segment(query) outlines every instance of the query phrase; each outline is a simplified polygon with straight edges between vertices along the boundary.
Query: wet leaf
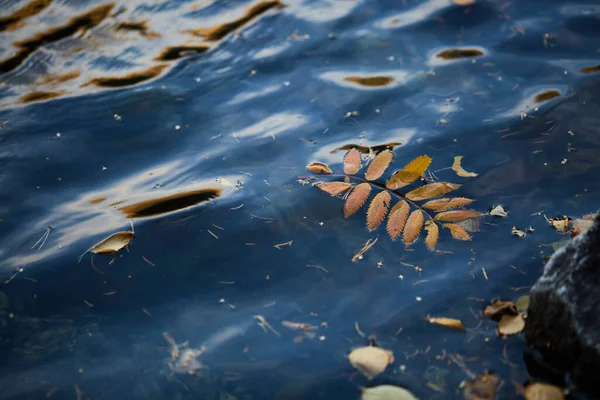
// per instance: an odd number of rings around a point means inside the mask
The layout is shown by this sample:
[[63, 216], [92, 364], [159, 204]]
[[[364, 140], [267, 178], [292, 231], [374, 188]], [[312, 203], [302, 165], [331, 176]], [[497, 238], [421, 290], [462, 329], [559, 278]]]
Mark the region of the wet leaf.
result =
[[326, 164], [317, 162], [313, 162], [313, 163], [308, 164], [306, 168], [310, 171], [314, 173], [323, 174], [332, 174], [333, 171], [329, 168]]
[[447, 223], [449, 224], [443, 224], [443, 227], [448, 228], [453, 238], [459, 240], [468, 241], [472, 240], [472, 237], [466, 232], [464, 228], [456, 224], [451, 224]]
[[502, 316], [507, 315], [514, 316], [518, 314], [517, 308], [512, 301], [505, 301], [498, 299], [494, 299], [491, 304], [486, 306], [481, 314], [485, 317], [488, 317], [498, 322]]
[[482, 217], [482, 214], [476, 211], [470, 210], [454, 210], [452, 211], [447, 211], [439, 213], [435, 217], [436, 220], [444, 222], [458, 222], [470, 219]]
[[427, 235], [425, 239], [425, 243], [430, 251], [433, 251], [438, 241], [439, 237], [439, 229], [436, 223], [430, 220], [425, 224], [425, 230], [427, 231]]
[[534, 382], [527, 385], [524, 389], [524, 396], [526, 400], [564, 400], [565, 398], [564, 390], [556, 386], [549, 384], [537, 382]]
[[520, 312], [526, 311], [529, 305], [529, 299], [530, 299], [528, 295], [524, 295], [524, 296], [519, 297], [515, 303], [516, 309]]
[[314, 185], [321, 190], [332, 195], [338, 195], [343, 193], [349, 190], [353, 186], [349, 183], [343, 182], [339, 182], [321, 182]]
[[514, 226], [511, 228], [511, 232], [513, 236], [516, 236], [521, 238], [526, 236], [526, 232], [522, 230], [518, 229]]
[[366, 179], [370, 181], [378, 179], [385, 171], [389, 166], [393, 158], [393, 152], [389, 150], [384, 150], [377, 155], [370, 164], [365, 175]]
[[463, 185], [444, 182], [435, 182], [437, 183], [428, 184], [417, 188], [407, 193], [406, 196], [409, 200], [416, 201], [424, 200], [443, 195], [450, 192], [455, 190], [461, 187]]
[[122, 249], [129, 244], [134, 237], [134, 232], [126, 231], [121, 231], [123, 232], [118, 232], [112, 235], [93, 246], [88, 251], [95, 254], [99, 254], [112, 253], [117, 252]]
[[406, 201], [400, 200], [395, 205], [390, 212], [387, 224], [387, 231], [390, 237], [394, 240], [399, 236], [403, 229], [409, 213], [410, 207]]
[[498, 389], [500, 385], [501, 379], [498, 375], [490, 373], [487, 370], [484, 374], [476, 376], [472, 381], [467, 381], [462, 383], [464, 398], [466, 400], [495, 400], [496, 398]]
[[413, 243], [418, 237], [420, 233], [423, 226], [424, 220], [424, 216], [421, 210], [414, 210], [410, 215], [406, 223], [403, 235], [403, 239], [404, 243], [409, 244]]
[[407, 390], [403, 388], [397, 386], [387, 385], [382, 385], [370, 388], [365, 388], [361, 389], [362, 393], [361, 400], [418, 400], [415, 396]]
[[396, 189], [401, 188], [419, 179], [425, 172], [431, 163], [432, 159], [428, 155], [423, 155], [416, 158], [409, 163], [401, 170], [395, 173], [386, 184], [387, 189]]
[[361, 166], [361, 154], [357, 149], [353, 148], [346, 153], [343, 160], [344, 172], [349, 175], [354, 175], [360, 170]]
[[525, 325], [525, 321], [522, 314], [516, 315], [503, 315], [498, 322], [497, 330], [499, 335], [504, 336], [520, 333], [524, 329]]
[[489, 214], [493, 216], [501, 217], [503, 218], [508, 216], [508, 210], [506, 209], [501, 205], [495, 205], [490, 209]]
[[565, 216], [560, 216], [548, 220], [548, 221], [552, 227], [560, 233], [566, 233], [569, 229], [569, 221], [570, 221], [569, 217]]
[[428, 322], [450, 328], [461, 330], [465, 330], [465, 328], [461, 321], [457, 319], [452, 318], [440, 317], [432, 317], [428, 315], [426, 318]]
[[359, 184], [355, 187], [347, 198], [344, 207], [344, 215], [346, 218], [352, 215], [361, 208], [366, 201], [371, 191], [371, 185], [365, 182]]
[[461, 164], [463, 156], [456, 156], [455, 158], [454, 156], [454, 161], [452, 166], [452, 170], [456, 172], [458, 176], [463, 177], [475, 177], [479, 174], [471, 172], [468, 172], [463, 168]]
[[352, 366], [364, 375], [370, 380], [371, 380], [383, 372], [387, 367], [390, 364], [394, 361], [393, 352], [378, 347], [366, 346], [355, 349], [349, 353], [348, 358]]
[[423, 203], [423, 208], [429, 209], [435, 211], [444, 211], [456, 208], [463, 207], [470, 204], [476, 200], [462, 197], [458, 197], [456, 198], [443, 198], [439, 199], [431, 200], [424, 204]]
[[376, 195], [372, 201], [367, 212], [367, 226], [370, 231], [374, 230], [383, 221], [387, 214], [388, 209], [391, 202], [391, 196], [389, 192], [385, 191], [382, 191]]

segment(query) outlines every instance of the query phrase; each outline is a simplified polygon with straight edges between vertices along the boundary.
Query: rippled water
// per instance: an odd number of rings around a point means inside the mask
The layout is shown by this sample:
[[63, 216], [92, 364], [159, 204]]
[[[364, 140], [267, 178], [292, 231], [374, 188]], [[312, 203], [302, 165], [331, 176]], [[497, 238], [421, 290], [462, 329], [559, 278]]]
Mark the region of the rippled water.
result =
[[[490, 368], [503, 376], [502, 398], [516, 398], [515, 385], [531, 379], [523, 359], [528, 351], [518, 336], [500, 340], [492, 322], [477, 319], [482, 306], [495, 297], [517, 300], [535, 280], [552, 248], [547, 245], [563, 238], [538, 214], [579, 216], [596, 211], [599, 185], [600, 7], [592, 1], [480, 1], [461, 7], [448, 0], [408, 1], [299, 0], [278, 2], [190, 1], [124, 1], [120, 3], [0, 0], [0, 266], [4, 282], [0, 298], [1, 398], [114, 399], [228, 398], [249, 399], [359, 398], [362, 386], [384, 383], [403, 385], [422, 398], [459, 398], [458, 384], [470, 375], [442, 355], [460, 353], [473, 374]], [[457, 242], [443, 231], [436, 252], [428, 252], [421, 240], [407, 249], [386, 237], [384, 228], [368, 233], [362, 211], [344, 220], [342, 201], [296, 181], [310, 161], [324, 162], [341, 174], [343, 152], [332, 150], [351, 144], [370, 146], [401, 141], [394, 150], [396, 170], [421, 153], [433, 158], [431, 169], [441, 180], [464, 184], [456, 194], [476, 199], [475, 208], [484, 212], [497, 203], [509, 208], [507, 219], [484, 218], [472, 242]], [[345, 356], [353, 348], [368, 343], [359, 333], [376, 334], [381, 346], [394, 351], [396, 362], [372, 383], [355, 373]], [[195, 348], [205, 345], [202, 377], [171, 373], [165, 332]], [[114, 232], [131, 230], [131, 222], [136, 236], [127, 249], [113, 255], [79, 255]], [[316, 338], [293, 339], [299, 334], [280, 325], [282, 319], [319, 325]], [[426, 314], [460, 318], [470, 330], [454, 331], [425, 322]], [[449, 168], [456, 155], [464, 156], [463, 167], [480, 175], [462, 179]], [[370, 237], [379, 241], [356, 264], [350, 260]], [[522, 239], [511, 236], [511, 227], [536, 229]], [[258, 326], [255, 314], [264, 317], [281, 336]], [[44, 245], [31, 248], [48, 231]]]

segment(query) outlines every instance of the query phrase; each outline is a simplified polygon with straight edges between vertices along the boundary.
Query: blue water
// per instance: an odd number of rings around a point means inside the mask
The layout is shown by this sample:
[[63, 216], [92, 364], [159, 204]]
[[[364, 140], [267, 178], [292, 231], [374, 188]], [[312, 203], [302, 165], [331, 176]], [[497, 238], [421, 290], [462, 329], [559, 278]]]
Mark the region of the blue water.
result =
[[[276, 399], [360, 398], [360, 387], [388, 383], [404, 386], [421, 398], [461, 398], [459, 383], [470, 375], [442, 354], [461, 354], [474, 375], [491, 368], [504, 379], [500, 398], [516, 399], [514, 384], [532, 379], [523, 360], [528, 351], [521, 337], [497, 338], [494, 322], [475, 318], [492, 298], [517, 299], [534, 283], [552, 249], [549, 245], [565, 237], [549, 227], [542, 215], [578, 217], [596, 211], [599, 192], [599, 74], [581, 72], [581, 68], [599, 65], [600, 9], [593, 1], [479, 1], [463, 8], [447, 0], [411, 1], [297, 1], [266, 11], [216, 42], [190, 36], [183, 30], [205, 28], [241, 17], [254, 3], [161, 1], [118, 4], [96, 27], [39, 47], [15, 68], [0, 75], [0, 267], [5, 297], [0, 303], [0, 399], [176, 399], [201, 398]], [[464, 184], [455, 195], [477, 199], [474, 208], [482, 212], [499, 203], [510, 209], [507, 219], [485, 217], [472, 242], [458, 242], [443, 231], [436, 252], [428, 251], [421, 240], [408, 248], [387, 238], [383, 227], [368, 233], [363, 210], [344, 220], [343, 201], [297, 181], [308, 163], [319, 160], [341, 174], [343, 153], [331, 151], [347, 144], [373, 145], [402, 142], [395, 150], [395, 170], [422, 153], [434, 158], [430, 168], [440, 180]], [[19, 28], [0, 31], [2, 60], [14, 56], [18, 43], [102, 3], [61, 1], [26, 19]], [[119, 205], [205, 188], [221, 188], [221, 196], [193, 207], [144, 218], [126, 219]], [[359, 333], [375, 334], [381, 346], [394, 352], [396, 362], [372, 382], [356, 374], [345, 355], [369, 341]], [[171, 374], [165, 332], [196, 349], [205, 344], [202, 375]], [[84, 84], [95, 78], [120, 76], [162, 65], [161, 76], [130, 86], [112, 89]], [[131, 229], [132, 222], [136, 236], [127, 248], [113, 255], [79, 255], [114, 232]], [[209, 51], [166, 63], [154, 59], [167, 46], [210, 45]], [[142, 20], [162, 37], [148, 39], [135, 32], [115, 33], [115, 23]], [[281, 326], [282, 319], [319, 325], [315, 338], [294, 342], [299, 333]], [[468, 329], [465, 333], [427, 323], [426, 315], [460, 318]], [[396, 80], [388, 86], [366, 87], [344, 80], [350, 76], [388, 76]], [[444, 61], [435, 54], [455, 48], [480, 50], [480, 57]], [[475, 178], [460, 178], [449, 168], [458, 154]], [[38, 91], [61, 93], [51, 100], [23, 103], [23, 96]], [[78, 71], [78, 78], [54, 84], [43, 83], [44, 77]], [[350, 260], [370, 237], [379, 240], [357, 263]], [[27, 2], [0, 1], [1, 15], [9, 15]], [[281, 336], [257, 326], [256, 314], [264, 317]], [[561, 95], [536, 104], [535, 96], [554, 89]], [[511, 235], [511, 227], [536, 229], [522, 239]], [[43, 248], [31, 248], [51, 226]]]

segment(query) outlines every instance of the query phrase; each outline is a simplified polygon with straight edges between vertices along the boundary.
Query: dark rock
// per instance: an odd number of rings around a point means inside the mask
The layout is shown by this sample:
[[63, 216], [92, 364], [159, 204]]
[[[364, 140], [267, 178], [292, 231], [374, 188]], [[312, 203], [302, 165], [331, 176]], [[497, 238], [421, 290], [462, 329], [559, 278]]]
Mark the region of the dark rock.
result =
[[594, 398], [600, 398], [600, 385], [597, 381], [597, 372], [600, 368], [600, 216], [598, 215], [589, 230], [580, 234], [555, 253], [546, 264], [543, 274], [532, 288], [525, 330], [526, 338], [529, 344], [539, 350], [546, 362], [569, 373], [576, 384]]

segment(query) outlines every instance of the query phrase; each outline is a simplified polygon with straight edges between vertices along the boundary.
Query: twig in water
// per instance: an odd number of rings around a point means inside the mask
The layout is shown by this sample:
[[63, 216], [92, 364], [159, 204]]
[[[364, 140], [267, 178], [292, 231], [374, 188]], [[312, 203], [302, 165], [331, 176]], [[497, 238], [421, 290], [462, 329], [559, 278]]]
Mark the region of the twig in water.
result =
[[47, 240], [50, 233], [53, 229], [52, 225], [51, 227], [50, 225], [45, 231], [41, 237], [31, 248], [32, 249], [39, 245], [38, 251], [41, 250], [41, 249]]

